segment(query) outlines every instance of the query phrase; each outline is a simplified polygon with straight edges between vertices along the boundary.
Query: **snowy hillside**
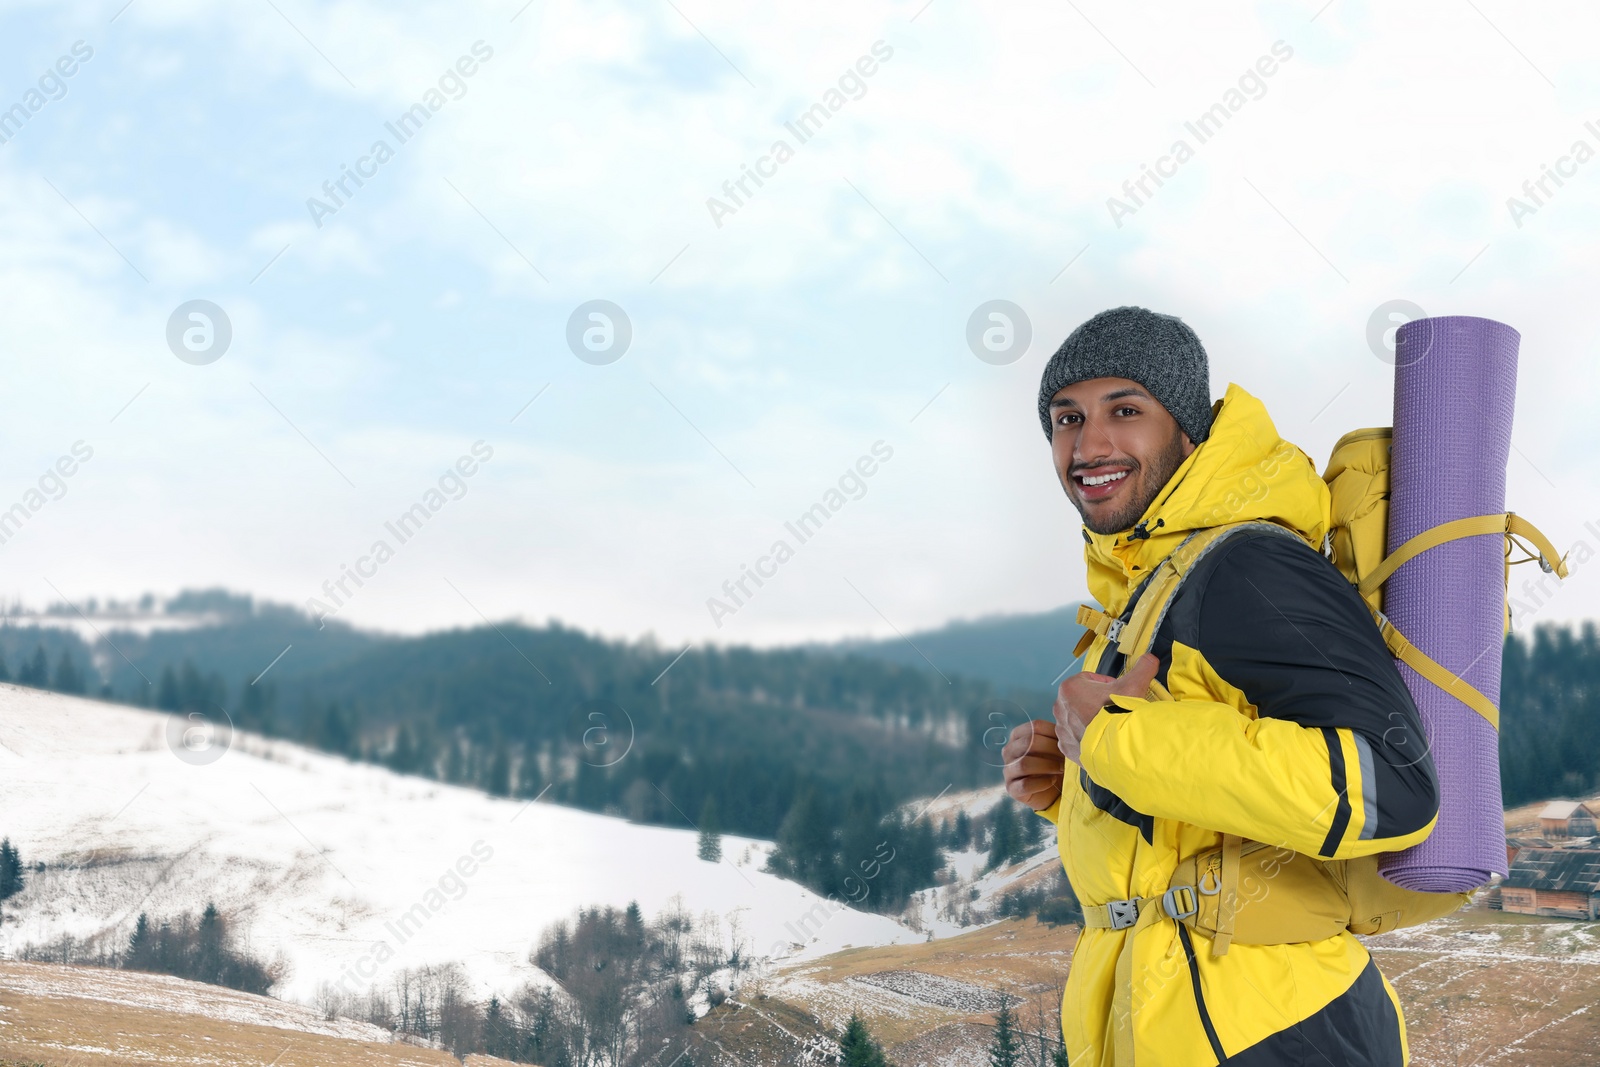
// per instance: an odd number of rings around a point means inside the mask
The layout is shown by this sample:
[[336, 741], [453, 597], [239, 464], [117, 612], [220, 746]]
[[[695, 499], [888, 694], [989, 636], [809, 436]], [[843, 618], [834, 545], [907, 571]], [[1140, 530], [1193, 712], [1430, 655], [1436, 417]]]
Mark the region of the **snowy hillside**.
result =
[[196, 910], [212, 899], [244, 934], [253, 953], [268, 961], [282, 953], [291, 970], [275, 995], [309, 1003], [322, 981], [361, 991], [401, 968], [458, 960], [481, 995], [507, 991], [540, 974], [526, 958], [541, 929], [582, 905], [639, 903], [647, 917], [667, 909], [675, 895], [692, 914], [716, 913], [726, 941], [736, 934], [755, 957], [811, 958], [846, 946], [920, 941], [923, 937], [882, 916], [839, 910], [796, 884], [760, 872], [771, 843], [726, 836], [719, 865], [696, 859], [696, 835], [537, 802], [503, 799], [319, 753], [290, 743], [237, 733], [222, 758], [203, 766], [177, 758], [167, 740], [174, 716], [0, 684], [0, 833], [11, 837], [29, 866], [43, 862], [22, 894], [6, 903], [0, 954], [62, 937], [127, 936], [138, 914]]

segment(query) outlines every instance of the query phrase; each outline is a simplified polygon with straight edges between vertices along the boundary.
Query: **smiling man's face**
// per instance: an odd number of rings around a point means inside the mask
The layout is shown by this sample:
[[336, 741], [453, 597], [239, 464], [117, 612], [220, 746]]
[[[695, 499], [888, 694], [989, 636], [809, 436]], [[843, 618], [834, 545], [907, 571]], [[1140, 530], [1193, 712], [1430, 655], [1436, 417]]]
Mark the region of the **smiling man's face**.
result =
[[1087, 526], [1094, 533], [1111, 535], [1131, 528], [1195, 447], [1169, 412], [1138, 383], [1125, 378], [1107, 377], [1086, 380], [1059, 389], [1050, 400], [1053, 461], [1062, 485]]

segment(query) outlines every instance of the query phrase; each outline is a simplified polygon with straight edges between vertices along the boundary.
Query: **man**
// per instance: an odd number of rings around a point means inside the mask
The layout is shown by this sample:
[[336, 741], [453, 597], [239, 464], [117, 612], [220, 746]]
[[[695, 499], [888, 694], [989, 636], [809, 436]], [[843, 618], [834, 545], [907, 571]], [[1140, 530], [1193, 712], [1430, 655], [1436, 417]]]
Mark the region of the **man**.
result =
[[[1404, 848], [1425, 839], [1437, 819], [1438, 790], [1417, 711], [1362, 599], [1318, 549], [1329, 527], [1329, 490], [1306, 455], [1280, 438], [1261, 402], [1234, 384], [1216, 405], [1209, 401], [1207, 354], [1192, 330], [1176, 318], [1125, 306], [1102, 312], [1075, 329], [1045, 367], [1037, 406], [1060, 482], [1082, 519], [1090, 591], [1110, 615], [1128, 618], [1146, 577], [1191, 531], [1244, 520], [1265, 520], [1285, 529], [1251, 527], [1226, 535], [1194, 563], [1156, 631], [1150, 651], [1129, 665], [1112, 640], [1096, 639], [1085, 671], [1061, 684], [1051, 720], [1037, 720], [1014, 729], [1005, 750], [1007, 792], [1057, 826], [1064, 869], [1085, 907], [1162, 894], [1179, 860], [1219, 846], [1226, 833], [1330, 861]], [[1207, 937], [1162, 914], [1138, 930], [1090, 927], [1079, 936], [1062, 1006], [1063, 1033], [1073, 1067], [1285, 1067], [1398, 1067], [1408, 1061], [1399, 999], [1354, 934], [1286, 945], [1233, 944], [1216, 956]]]

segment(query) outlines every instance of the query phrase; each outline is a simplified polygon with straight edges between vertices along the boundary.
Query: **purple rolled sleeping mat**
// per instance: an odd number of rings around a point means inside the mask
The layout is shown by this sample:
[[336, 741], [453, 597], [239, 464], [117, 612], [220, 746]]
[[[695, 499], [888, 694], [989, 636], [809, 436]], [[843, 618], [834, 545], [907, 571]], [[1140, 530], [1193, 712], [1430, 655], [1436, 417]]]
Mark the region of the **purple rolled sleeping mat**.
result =
[[[1437, 524], [1465, 517], [1504, 512], [1520, 333], [1505, 324], [1478, 317], [1451, 316], [1413, 320], [1397, 329], [1387, 551]], [[1438, 892], [1467, 891], [1508, 873], [1496, 729], [1477, 712], [1397, 661], [1398, 668], [1419, 710], [1440, 784], [1440, 815], [1433, 833], [1419, 845], [1380, 857], [1379, 874], [1405, 889]], [[1421, 650], [1499, 706], [1504, 632], [1504, 536], [1496, 533], [1457, 539], [1431, 548], [1402, 565], [1386, 583], [1383, 609], [1396, 628]]]

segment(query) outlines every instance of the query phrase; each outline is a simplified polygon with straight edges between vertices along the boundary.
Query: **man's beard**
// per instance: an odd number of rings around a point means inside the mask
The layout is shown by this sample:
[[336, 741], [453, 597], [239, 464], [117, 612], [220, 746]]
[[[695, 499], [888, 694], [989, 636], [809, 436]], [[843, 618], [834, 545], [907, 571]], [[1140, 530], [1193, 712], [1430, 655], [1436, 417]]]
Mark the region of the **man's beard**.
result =
[[1096, 522], [1090, 521], [1081, 502], [1075, 494], [1069, 492], [1069, 498], [1080, 512], [1088, 529], [1097, 534], [1114, 534], [1130, 528], [1145, 512], [1184, 460], [1182, 430], [1176, 428], [1168, 446], [1155, 458], [1150, 468], [1138, 463], [1128, 476], [1131, 481], [1136, 476], [1140, 478], [1138, 495], [1131, 495], [1124, 507], [1114, 512], [1101, 514]]

